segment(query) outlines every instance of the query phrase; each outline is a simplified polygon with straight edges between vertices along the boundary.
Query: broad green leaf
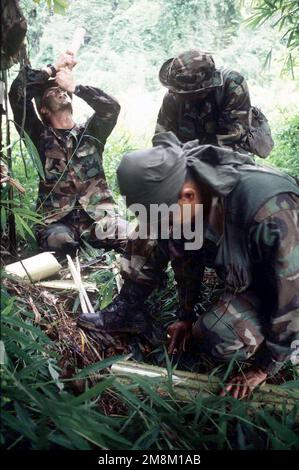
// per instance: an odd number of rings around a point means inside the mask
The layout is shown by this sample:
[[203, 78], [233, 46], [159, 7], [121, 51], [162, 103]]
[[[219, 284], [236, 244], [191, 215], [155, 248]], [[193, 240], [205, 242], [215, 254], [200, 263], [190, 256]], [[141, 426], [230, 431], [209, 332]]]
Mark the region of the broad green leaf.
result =
[[28, 153], [40, 177], [44, 180], [45, 180], [45, 176], [43, 166], [41, 161], [40, 156], [36, 147], [28, 134], [24, 130], [24, 138]]

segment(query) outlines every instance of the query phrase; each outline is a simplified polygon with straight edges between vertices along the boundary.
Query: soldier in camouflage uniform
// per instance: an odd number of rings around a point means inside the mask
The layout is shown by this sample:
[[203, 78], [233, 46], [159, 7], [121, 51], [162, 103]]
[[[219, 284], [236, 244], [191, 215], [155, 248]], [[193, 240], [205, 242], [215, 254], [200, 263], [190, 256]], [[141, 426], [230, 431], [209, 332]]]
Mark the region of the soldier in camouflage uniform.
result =
[[245, 79], [239, 72], [226, 68], [216, 68], [212, 56], [202, 51], [191, 50], [183, 53], [177, 57], [169, 59], [162, 65], [159, 75], [160, 81], [168, 90], [163, 100], [158, 116], [155, 134], [167, 131], [171, 131], [184, 143], [198, 138], [199, 144], [209, 144], [223, 146], [228, 146], [234, 149], [241, 149], [250, 150], [249, 137], [251, 130], [251, 102], [248, 87]]
[[[181, 349], [193, 332], [203, 349], [215, 359], [221, 361], [254, 359], [253, 365], [240, 376], [236, 376], [226, 388], [237, 398], [242, 398], [269, 376], [275, 374], [289, 358], [298, 364], [299, 324], [299, 189], [294, 180], [281, 172], [256, 165], [251, 156], [213, 146], [198, 146], [197, 141], [191, 142], [182, 146], [172, 133], [165, 133], [155, 141], [156, 147], [147, 151], [130, 153], [124, 157], [118, 169], [118, 179], [121, 193], [125, 195], [128, 206], [137, 202], [149, 208], [150, 204], [172, 203], [187, 204], [202, 203], [204, 210], [204, 241], [201, 249], [194, 251], [185, 251], [185, 240], [157, 240], [158, 249], [148, 252], [150, 263], [144, 264], [136, 255], [133, 263], [128, 263], [126, 274], [131, 280], [136, 275], [150, 291], [156, 273], [148, 267], [155, 266], [163, 267], [171, 259], [179, 291], [180, 308], [177, 313], [178, 321], [169, 327], [170, 342], [169, 354]], [[128, 294], [128, 288], [116, 298], [117, 312], [111, 306], [92, 317], [82, 314], [78, 323], [86, 328], [104, 331], [141, 330], [146, 326], [146, 310], [138, 298], [139, 281], [135, 290], [135, 297]], [[197, 301], [202, 278], [202, 273], [205, 266], [215, 269], [225, 288], [221, 298], [197, 318], [194, 307]], [[173, 161], [171, 165], [165, 166], [168, 159]]]
[[[54, 65], [50, 65], [42, 70], [34, 70], [28, 67], [24, 68], [13, 82], [9, 95], [17, 129], [22, 137], [27, 133], [37, 149], [44, 169], [45, 179], [40, 180], [37, 210], [43, 214], [46, 226], [37, 227], [37, 239], [42, 249], [66, 252], [76, 250], [82, 238], [98, 247], [113, 248], [122, 250], [126, 242], [126, 222], [117, 216], [111, 191], [108, 186], [104, 172], [102, 159], [105, 144], [116, 123], [120, 108], [118, 102], [100, 89], [88, 86], [75, 85], [71, 70], [76, 63], [72, 53], [66, 53], [61, 56]], [[95, 112], [85, 125], [76, 125], [72, 116], [72, 93], [90, 105]], [[33, 99], [42, 118], [40, 121], [34, 107]]]
[[[235, 149], [244, 152], [249, 150], [260, 151], [260, 155], [266, 156], [274, 144], [270, 133], [266, 134], [263, 129], [253, 128], [251, 124], [252, 108], [247, 83], [243, 76], [237, 72], [229, 69], [223, 68], [216, 69], [212, 55], [199, 51], [190, 50], [166, 61], [160, 69], [159, 77], [162, 84], [168, 89], [159, 112], [155, 132], [156, 137], [162, 132], [172, 131], [183, 143], [197, 138], [199, 144], [211, 144]], [[144, 285], [144, 273], [147, 272], [147, 282], [151, 281], [155, 285], [166, 265], [159, 262], [160, 254], [155, 240], [137, 240], [129, 238], [122, 262], [122, 274], [125, 279]], [[196, 297], [196, 287], [192, 286], [189, 278], [189, 289], [184, 288], [184, 296]], [[198, 266], [195, 259], [190, 256], [189, 265], [189, 273], [197, 272]], [[154, 136], [153, 145], [157, 140]]]
[[[249, 137], [251, 103], [247, 84], [243, 76], [236, 71], [222, 68], [216, 69], [212, 55], [199, 51], [191, 50], [183, 53], [177, 57], [167, 60], [160, 69], [159, 76], [161, 83], [168, 89], [159, 112], [153, 142], [153, 146], [161, 132], [172, 131], [183, 143], [197, 138], [199, 144], [210, 144], [223, 146], [243, 151], [249, 148]], [[122, 261], [122, 274], [128, 283], [133, 282], [144, 286], [144, 297], [147, 293], [145, 282], [150, 288], [156, 286], [167, 263], [159, 260], [163, 258], [155, 240], [137, 240], [130, 237]], [[182, 287], [183, 296], [197, 297], [196, 288], [188, 279], [189, 288]], [[199, 268], [195, 258], [189, 257], [189, 273], [196, 273]], [[265, 144], [266, 137], [260, 140]]]

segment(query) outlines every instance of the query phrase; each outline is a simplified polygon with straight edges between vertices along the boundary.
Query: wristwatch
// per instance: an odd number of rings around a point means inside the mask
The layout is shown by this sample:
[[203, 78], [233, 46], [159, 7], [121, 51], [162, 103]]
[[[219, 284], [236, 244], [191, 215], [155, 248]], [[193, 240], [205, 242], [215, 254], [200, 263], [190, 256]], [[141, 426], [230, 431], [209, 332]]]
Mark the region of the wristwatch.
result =
[[56, 75], [57, 71], [54, 65], [52, 64], [47, 64], [47, 66], [51, 71], [51, 77], [53, 77], [53, 79]]
[[80, 93], [81, 89], [81, 86], [80, 85], [76, 85], [75, 87], [74, 94], [76, 94]]

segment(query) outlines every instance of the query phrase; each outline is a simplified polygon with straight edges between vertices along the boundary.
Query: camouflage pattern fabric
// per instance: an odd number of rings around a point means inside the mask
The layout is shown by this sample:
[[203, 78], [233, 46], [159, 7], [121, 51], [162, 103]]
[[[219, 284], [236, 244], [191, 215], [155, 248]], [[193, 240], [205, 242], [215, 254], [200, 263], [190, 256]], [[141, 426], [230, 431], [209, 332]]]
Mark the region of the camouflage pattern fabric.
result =
[[220, 72], [216, 70], [214, 60], [212, 56], [206, 52], [194, 50], [191, 50], [184, 52], [175, 58], [168, 59], [162, 66], [159, 73], [159, 78], [162, 84], [172, 91], [183, 94], [192, 94], [208, 90], [222, 85], [222, 77]]
[[[102, 160], [104, 148], [107, 139], [114, 127], [121, 107], [116, 100], [99, 89], [93, 87], [83, 86], [76, 87], [76, 95], [86, 101], [95, 112], [85, 125], [77, 125], [69, 131], [61, 131], [43, 123], [36, 114], [32, 100], [40, 97], [41, 92], [49, 82], [49, 75], [45, 72], [25, 67], [14, 81], [9, 94], [10, 101], [18, 131], [22, 137], [22, 123], [25, 131], [29, 135], [39, 154], [44, 168], [45, 180], [40, 179], [37, 210], [44, 215], [44, 220], [47, 225], [61, 222], [78, 207], [93, 221], [99, 222], [110, 213], [114, 205], [113, 197], [106, 180]], [[23, 124], [23, 113], [25, 109], [25, 118]], [[122, 235], [121, 245], [124, 239]]]
[[[239, 150], [246, 146], [244, 142], [249, 128], [249, 112], [251, 108], [251, 104], [248, 87], [245, 78], [237, 72], [231, 71], [224, 74], [224, 81], [222, 87], [210, 92], [200, 100], [196, 99], [196, 94], [193, 98], [187, 99], [183, 99], [179, 96], [173, 93], [167, 93], [164, 98], [158, 115], [155, 134], [162, 132], [173, 131], [182, 143], [192, 140], [198, 139], [200, 145], [209, 144], [223, 146], [228, 146], [236, 150]], [[219, 92], [222, 95], [221, 102], [218, 96]]]
[[96, 221], [102, 209], [100, 205], [108, 203], [113, 204], [113, 199], [112, 194], [107, 184], [98, 148], [96, 147], [94, 139], [84, 135], [84, 128], [78, 126], [71, 130], [68, 136], [63, 137], [54, 129], [45, 128], [41, 138], [49, 148], [45, 152], [45, 181], [41, 180], [39, 185], [38, 208], [44, 215], [46, 224], [56, 222], [67, 215], [79, 204], [86, 212], [91, 217]]
[[1, 71], [9, 68], [13, 65], [18, 62], [18, 54], [22, 46], [27, 30], [27, 23], [25, 17], [24, 17], [19, 5], [19, 0], [2, 0], [1, 5]]
[[[96, 248], [115, 249], [122, 252], [125, 248], [127, 241], [126, 233], [127, 225], [125, 221], [116, 215], [109, 214], [102, 218], [99, 222], [95, 222], [86, 212], [80, 209], [75, 209], [57, 223], [52, 223], [47, 226], [40, 226], [36, 227], [36, 234], [38, 242], [41, 248], [46, 251], [71, 252], [77, 249], [81, 241], [85, 241]], [[111, 229], [114, 238], [109, 237]]]
[[199, 300], [201, 283], [204, 267], [202, 260], [202, 255], [200, 251], [184, 251], [184, 240], [157, 240], [149, 238], [145, 240], [137, 239], [129, 236], [125, 252], [121, 259], [121, 274], [124, 279], [137, 283], [153, 290], [160, 284], [163, 277], [163, 273], [170, 261], [174, 272], [178, 290], [180, 309], [190, 311]]
[[[216, 306], [200, 321], [207, 330], [219, 314], [223, 314], [223, 322], [227, 321], [225, 330], [221, 323], [217, 327], [217, 331], [206, 336], [213, 339], [212, 349], [219, 358], [223, 354], [223, 360], [229, 357], [234, 344], [239, 344], [240, 356], [245, 358], [253, 354], [262, 341], [267, 350], [258, 363], [269, 373], [276, 373], [284, 362], [294, 353], [290, 346], [299, 342], [299, 200], [297, 195], [285, 193], [272, 198], [258, 210], [250, 230], [250, 257], [252, 261], [252, 285], [244, 292], [232, 292], [227, 284], [225, 294]], [[222, 212], [222, 202], [220, 198], [209, 219], [207, 229], [215, 241], [215, 247], [211, 241], [211, 236], [208, 244], [204, 242], [203, 249], [196, 252], [184, 252], [182, 244], [176, 241], [138, 240], [133, 241], [129, 239], [125, 254], [122, 260], [122, 274], [124, 278], [155, 289], [160, 274], [170, 259], [178, 284], [179, 298], [183, 313], [181, 319], [194, 319], [194, 313], [190, 313], [190, 309], [198, 301], [203, 270], [205, 266], [213, 267], [213, 261], [221, 235], [219, 218]], [[230, 334], [228, 330], [233, 328], [238, 318], [238, 331]], [[224, 337], [219, 336], [222, 330]]]
[[248, 291], [244, 293], [235, 294], [230, 292], [225, 292], [211, 309], [200, 317], [194, 325], [194, 331], [196, 331], [196, 336], [200, 338], [200, 344], [203, 350], [204, 350], [215, 359], [221, 361], [229, 361], [233, 358], [240, 361], [245, 361], [257, 352], [258, 348], [264, 342], [262, 323], [258, 313], [259, 307], [259, 300], [254, 292]]

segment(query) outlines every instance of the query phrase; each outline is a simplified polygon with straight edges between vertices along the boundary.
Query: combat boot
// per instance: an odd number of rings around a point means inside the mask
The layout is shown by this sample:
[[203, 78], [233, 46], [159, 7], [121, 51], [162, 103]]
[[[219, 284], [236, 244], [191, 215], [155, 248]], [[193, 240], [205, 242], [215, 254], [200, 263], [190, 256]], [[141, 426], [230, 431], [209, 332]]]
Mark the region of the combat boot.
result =
[[126, 281], [119, 294], [113, 301], [113, 302], [104, 309], [93, 314], [83, 313], [79, 316], [77, 323], [79, 327], [91, 331], [106, 332], [110, 334], [124, 333], [139, 334], [144, 334], [148, 333], [150, 325], [149, 318], [145, 302], [151, 292], [150, 288]]

